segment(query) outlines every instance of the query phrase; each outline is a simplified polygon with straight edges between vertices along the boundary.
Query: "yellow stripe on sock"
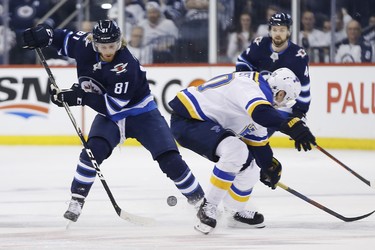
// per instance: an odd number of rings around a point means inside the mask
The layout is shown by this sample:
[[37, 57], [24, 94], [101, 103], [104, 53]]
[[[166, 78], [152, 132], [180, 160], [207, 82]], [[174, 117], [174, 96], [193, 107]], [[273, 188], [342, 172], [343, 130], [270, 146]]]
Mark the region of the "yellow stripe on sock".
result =
[[241, 202], [247, 202], [250, 198], [250, 194], [246, 196], [240, 196], [234, 192], [232, 191], [234, 190], [230, 189], [228, 191], [231, 197], [235, 200]]
[[216, 187], [220, 189], [227, 190], [229, 189], [232, 184], [232, 181], [226, 181], [219, 179], [214, 175], [212, 175], [210, 179], [211, 184]]

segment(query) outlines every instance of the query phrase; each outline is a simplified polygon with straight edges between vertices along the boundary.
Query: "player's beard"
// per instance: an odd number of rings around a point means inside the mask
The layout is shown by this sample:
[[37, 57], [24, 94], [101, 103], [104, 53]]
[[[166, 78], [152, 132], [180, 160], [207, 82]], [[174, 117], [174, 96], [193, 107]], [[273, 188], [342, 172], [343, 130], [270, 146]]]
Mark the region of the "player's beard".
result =
[[273, 39], [272, 38], [272, 42], [275, 47], [279, 48], [283, 46], [288, 40], [288, 38], [284, 39], [280, 38], [281, 37], [277, 37]]

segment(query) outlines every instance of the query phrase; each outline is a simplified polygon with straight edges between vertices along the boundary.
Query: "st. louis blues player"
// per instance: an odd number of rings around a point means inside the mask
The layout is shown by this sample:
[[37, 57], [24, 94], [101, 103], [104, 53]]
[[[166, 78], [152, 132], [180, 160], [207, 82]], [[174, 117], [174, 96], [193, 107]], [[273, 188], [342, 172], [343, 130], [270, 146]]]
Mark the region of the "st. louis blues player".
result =
[[267, 72], [272, 72], [279, 68], [285, 67], [293, 71], [300, 81], [302, 86], [301, 92], [295, 103], [292, 107], [287, 107], [279, 108], [280, 113], [285, 117], [292, 116], [301, 118], [305, 117], [309, 109], [311, 99], [310, 92], [309, 58], [304, 49], [295, 44], [290, 41], [292, 20], [290, 15], [286, 13], [276, 13], [269, 20], [269, 37], [259, 37], [255, 38], [246, 50], [241, 53], [238, 58], [236, 64], [236, 71], [247, 71], [252, 70], [267, 74]]
[[273, 153], [268, 141], [268, 128], [278, 130], [288, 135], [295, 140], [295, 145], [297, 149], [311, 150], [311, 144], [315, 145], [315, 138], [303, 121], [296, 117], [284, 118], [274, 107], [286, 107], [297, 98], [301, 90], [301, 84], [293, 72], [286, 68], [280, 68], [272, 73], [267, 81], [257, 72], [251, 71], [220, 75], [197, 87], [190, 87], [181, 91], [169, 104], [173, 110], [171, 121], [172, 132], [179, 144], [216, 163], [210, 178], [209, 190], [203, 201], [197, 214], [200, 221], [195, 228], [207, 235], [216, 225], [216, 217], [217, 207], [222, 200], [225, 207], [230, 213], [228, 225], [235, 227], [263, 227], [264, 216], [257, 212], [246, 210], [246, 205], [255, 184], [259, 179], [274, 190], [281, 176], [281, 163], [273, 157]]
[[[70, 106], [85, 105], [98, 112], [91, 126], [87, 143], [99, 164], [109, 157], [115, 147], [127, 138], [136, 138], [151, 154], [153, 159], [157, 161], [161, 169], [175, 184], [188, 201], [193, 204], [204, 196], [203, 190], [186, 164], [182, 159], [167, 123], [161, 115], [151, 94], [144, 69], [128, 50], [118, 25], [112, 20], [99, 20], [94, 27], [92, 33], [78, 32], [58, 29], [54, 30], [44, 24], [25, 30], [23, 34], [25, 48], [32, 49], [51, 45], [63, 55], [75, 59], [77, 66], [78, 84], [74, 84], [70, 89], [60, 91], [53, 89], [51, 98], [54, 103], [60, 107], [63, 101]], [[72, 221], [76, 221], [81, 213], [81, 209], [95, 179], [96, 173], [85, 150], [82, 150], [71, 187], [72, 198], [64, 217]]]

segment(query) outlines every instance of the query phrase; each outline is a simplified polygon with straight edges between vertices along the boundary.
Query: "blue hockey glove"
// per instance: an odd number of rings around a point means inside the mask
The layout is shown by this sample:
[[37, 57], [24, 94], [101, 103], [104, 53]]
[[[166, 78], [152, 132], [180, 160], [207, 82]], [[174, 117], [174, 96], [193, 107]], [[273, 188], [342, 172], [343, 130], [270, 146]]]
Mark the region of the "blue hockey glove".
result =
[[261, 169], [260, 174], [260, 181], [273, 189], [277, 188], [276, 187], [276, 185], [279, 181], [281, 177], [282, 167], [281, 163], [275, 158], [273, 157], [271, 166], [270, 167], [265, 169]]
[[60, 107], [64, 105], [61, 103], [65, 102], [68, 106], [76, 106], [80, 105], [83, 106], [84, 104], [84, 97], [85, 91], [81, 89], [81, 88], [78, 83], [74, 83], [70, 89], [67, 89], [59, 90], [51, 84], [50, 87], [51, 101], [56, 105]]
[[310, 144], [316, 145], [316, 140], [315, 138], [303, 121], [296, 117], [287, 119], [282, 125], [281, 123], [280, 131], [290, 136], [295, 142], [295, 147], [299, 152], [303, 148], [304, 152], [312, 149]]
[[24, 31], [22, 35], [23, 39], [23, 43], [22, 47], [28, 49], [32, 49], [46, 47], [52, 44], [53, 38], [54, 33], [52, 28], [49, 25], [45, 24], [40, 24], [35, 27], [29, 28]]

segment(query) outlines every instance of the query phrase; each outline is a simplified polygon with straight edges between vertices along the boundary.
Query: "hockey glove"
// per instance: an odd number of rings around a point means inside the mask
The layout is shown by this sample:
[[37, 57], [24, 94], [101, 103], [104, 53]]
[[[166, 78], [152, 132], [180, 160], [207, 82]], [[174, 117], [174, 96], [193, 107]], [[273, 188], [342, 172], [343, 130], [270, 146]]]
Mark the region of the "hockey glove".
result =
[[28, 49], [32, 49], [46, 47], [52, 44], [53, 38], [54, 33], [52, 28], [49, 25], [45, 24], [40, 24], [35, 27], [29, 28], [24, 31], [22, 35], [23, 39], [23, 43], [22, 47]]
[[261, 169], [260, 174], [260, 181], [273, 189], [277, 188], [276, 187], [276, 185], [279, 181], [281, 177], [282, 167], [281, 163], [275, 158], [273, 157], [271, 166], [269, 168], [265, 169]]
[[290, 118], [282, 124], [281, 123], [280, 131], [290, 136], [295, 142], [295, 148], [299, 151], [301, 151], [301, 147], [305, 151], [311, 150], [311, 144], [316, 145], [316, 140], [315, 138], [303, 121], [296, 117], [295, 117]]
[[306, 113], [305, 113], [298, 109], [293, 109], [292, 114], [291, 116], [293, 117], [297, 117], [301, 119], [302, 120], [304, 120], [306, 117]]
[[70, 89], [66, 89], [60, 90], [51, 84], [50, 86], [51, 100], [54, 104], [60, 107], [64, 105], [61, 103], [65, 102], [68, 106], [77, 106], [79, 105], [83, 106], [84, 104], [84, 97], [85, 91], [81, 89], [81, 88], [78, 83], [74, 83]]

